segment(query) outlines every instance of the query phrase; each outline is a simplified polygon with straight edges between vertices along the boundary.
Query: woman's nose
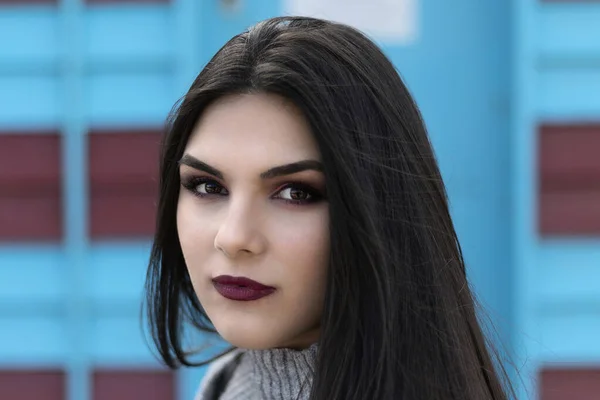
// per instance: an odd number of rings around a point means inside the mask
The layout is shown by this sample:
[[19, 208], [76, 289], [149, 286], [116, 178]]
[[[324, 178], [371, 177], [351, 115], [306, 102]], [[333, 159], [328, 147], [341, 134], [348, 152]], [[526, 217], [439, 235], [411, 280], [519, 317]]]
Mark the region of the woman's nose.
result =
[[229, 258], [235, 258], [242, 254], [253, 255], [261, 254], [266, 249], [266, 240], [260, 228], [260, 218], [257, 211], [252, 209], [249, 204], [236, 204], [232, 203], [222, 221], [215, 237], [214, 244], [215, 248], [220, 251]]

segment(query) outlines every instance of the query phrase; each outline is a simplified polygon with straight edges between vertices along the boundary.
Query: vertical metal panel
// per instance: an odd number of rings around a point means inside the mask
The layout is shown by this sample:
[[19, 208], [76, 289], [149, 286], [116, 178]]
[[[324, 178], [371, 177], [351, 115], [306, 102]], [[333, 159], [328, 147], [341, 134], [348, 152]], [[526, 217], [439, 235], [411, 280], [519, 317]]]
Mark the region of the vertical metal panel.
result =
[[65, 245], [68, 273], [67, 313], [69, 324], [69, 335], [70, 351], [67, 364], [68, 371], [67, 400], [89, 400], [91, 392], [87, 352], [88, 316], [89, 309], [86, 296], [86, 252], [88, 247], [87, 232], [87, 195], [86, 128], [81, 105], [83, 100], [82, 91], [83, 60], [82, 41], [83, 34], [82, 19], [83, 6], [81, 0], [62, 0], [60, 9], [62, 20], [62, 43], [63, 47], [62, 72], [64, 81], [63, 102], [65, 109], [63, 123], [64, 140], [63, 159], [65, 226]]
[[520, 399], [537, 399], [537, 384], [538, 356], [540, 352], [539, 333], [536, 328], [535, 315], [536, 296], [532, 288], [536, 281], [535, 252], [537, 240], [536, 202], [537, 188], [535, 167], [537, 163], [535, 157], [537, 145], [535, 131], [536, 114], [535, 91], [536, 76], [535, 72], [536, 50], [535, 43], [537, 0], [513, 0], [512, 69], [512, 123], [511, 130], [513, 159], [511, 172], [512, 191], [511, 195], [513, 224], [511, 234], [513, 252], [512, 267], [514, 283], [514, 300], [515, 325], [512, 345], [517, 351], [515, 363], [522, 367], [519, 371], [520, 376], [514, 376], [515, 385], [522, 384], [516, 397]]

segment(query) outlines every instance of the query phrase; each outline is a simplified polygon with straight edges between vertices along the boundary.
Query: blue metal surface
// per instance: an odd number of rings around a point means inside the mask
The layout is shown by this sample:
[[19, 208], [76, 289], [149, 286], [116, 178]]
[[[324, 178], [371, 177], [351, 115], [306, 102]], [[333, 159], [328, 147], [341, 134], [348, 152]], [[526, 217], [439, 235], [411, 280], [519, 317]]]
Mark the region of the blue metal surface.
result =
[[39, 6], [37, 7], [13, 7], [0, 10], [0, 63], [3, 67], [8, 64], [25, 66], [27, 64], [42, 63], [46, 65], [51, 62], [58, 62], [60, 51], [59, 27], [60, 23], [56, 9], [51, 6]]
[[597, 66], [600, 58], [600, 45], [598, 27], [598, 22], [600, 18], [600, 3], [594, 2], [570, 2], [540, 4], [532, 10], [536, 15], [538, 29], [531, 31], [532, 38], [539, 46], [539, 51], [542, 58], [549, 58], [560, 59], [564, 62], [576, 62], [581, 65], [591, 64]]
[[538, 86], [536, 100], [536, 109], [537, 115], [545, 120], [567, 120], [574, 121], [597, 120], [600, 113], [600, 75], [600, 63], [597, 67], [590, 68], [584, 67], [554, 67], [542, 68], [537, 75]]
[[66, 0], [61, 3], [60, 11], [62, 24], [61, 37], [63, 47], [61, 69], [62, 75], [63, 115], [61, 127], [63, 135], [62, 170], [64, 182], [63, 187], [64, 242], [66, 257], [66, 273], [63, 277], [67, 283], [65, 304], [67, 312], [66, 316], [68, 331], [65, 337], [69, 345], [66, 361], [67, 377], [67, 400], [86, 400], [90, 398], [91, 388], [90, 366], [88, 357], [89, 347], [89, 310], [86, 289], [89, 283], [86, 275], [88, 238], [87, 239], [88, 223], [87, 149], [86, 122], [83, 117], [83, 46], [81, 33], [83, 26], [81, 16], [83, 5], [80, 0]]
[[[537, 398], [535, 371], [543, 364], [565, 361], [600, 364], [600, 350], [595, 333], [600, 331], [600, 242], [596, 240], [541, 239], [537, 232], [537, 122], [547, 120], [576, 121], [600, 119], [600, 4], [543, 4], [533, 0], [506, 2], [480, 2], [460, 0], [452, 2], [420, 2], [419, 31], [416, 42], [407, 46], [381, 45], [397, 66], [422, 109], [448, 188], [452, 209], [473, 286], [501, 333], [500, 339], [514, 349], [522, 385], [518, 399]], [[68, 400], [90, 400], [90, 371], [95, 367], [158, 367], [144, 340], [139, 318], [140, 298], [150, 241], [90, 242], [88, 238], [87, 133], [91, 127], [161, 126], [169, 110], [215, 51], [234, 34], [262, 19], [281, 13], [281, 0], [242, 1], [238, 10], [226, 10], [216, 1], [173, 0], [170, 4], [84, 6], [81, 0], [63, 0], [58, 7], [36, 6], [0, 8], [0, 130], [60, 129], [63, 136], [62, 156], [65, 239], [59, 244], [1, 244], [0, 258], [0, 369], [63, 365], [69, 373]], [[189, 369], [178, 372], [179, 398], [191, 400], [205, 369]]]
[[518, 356], [516, 363], [520, 368], [518, 372], [522, 381], [517, 397], [519, 399], [537, 399], [536, 389], [537, 357], [539, 342], [539, 328], [534, 321], [535, 307], [535, 294], [531, 287], [536, 278], [534, 266], [537, 226], [536, 191], [537, 193], [536, 174], [537, 137], [534, 133], [537, 121], [535, 97], [536, 83], [535, 69], [536, 53], [534, 34], [537, 2], [532, 0], [523, 1], [516, 0], [511, 3], [513, 7], [512, 64], [512, 123], [510, 127], [511, 143], [511, 208], [513, 216], [511, 227], [512, 258], [511, 262], [514, 273], [514, 290], [512, 294], [515, 326], [512, 335], [512, 344]]
[[139, 126], [159, 126], [164, 121], [164, 117], [171, 108], [175, 97], [172, 93], [173, 85], [173, 79], [169, 73], [161, 72], [143, 73], [125, 73], [117, 71], [110, 73], [96, 74], [86, 77], [85, 92], [85, 106], [87, 120], [91, 126], [120, 126], [133, 124]]
[[515, 327], [512, 335], [521, 368], [520, 375], [524, 382], [519, 398], [538, 398], [536, 370], [542, 366], [567, 362], [584, 365], [600, 363], [600, 347], [597, 342], [600, 317], [600, 241], [596, 239], [542, 239], [537, 230], [537, 123], [547, 121], [585, 122], [600, 120], [600, 64], [599, 29], [596, 18], [600, 15], [600, 5], [585, 3], [541, 3], [530, 1], [514, 1], [513, 74], [512, 177], [512, 209], [515, 217], [511, 233], [514, 250], [513, 266], [515, 273]]
[[175, 38], [174, 32], [176, 27], [175, 20], [176, 7], [180, 7], [186, 2], [174, 2], [173, 8], [163, 4], [150, 4], [142, 6], [133, 4], [92, 6], [87, 8], [82, 15], [84, 27], [85, 46], [84, 53], [88, 66], [92, 67], [98, 63], [103, 63], [110, 59], [114, 59], [118, 62], [126, 61], [135, 63], [141, 60], [164, 60], [173, 61], [177, 49], [173, 45]]
[[6, 129], [27, 127], [31, 128], [46, 127], [56, 127], [59, 123], [62, 111], [60, 96], [60, 84], [57, 76], [48, 74], [34, 74], [30, 75], [13, 76], [7, 75], [0, 77], [0, 124]]
[[0, 252], [0, 369], [54, 367], [63, 365], [69, 350], [69, 344], [66, 338], [67, 330], [64, 306], [66, 288], [64, 283], [65, 255], [58, 246], [46, 245], [28, 246], [2, 245]]

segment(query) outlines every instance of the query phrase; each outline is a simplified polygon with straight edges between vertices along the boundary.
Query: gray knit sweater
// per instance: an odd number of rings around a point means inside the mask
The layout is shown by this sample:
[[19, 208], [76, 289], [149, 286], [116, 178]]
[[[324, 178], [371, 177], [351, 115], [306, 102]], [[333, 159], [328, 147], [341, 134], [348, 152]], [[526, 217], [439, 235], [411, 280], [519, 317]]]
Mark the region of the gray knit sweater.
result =
[[288, 349], [250, 350], [238, 350], [223, 357], [213, 363], [209, 368], [202, 382], [195, 400], [207, 400], [204, 395], [207, 387], [219, 372], [223, 368], [242, 352], [241, 360], [220, 399], [225, 400], [305, 400], [309, 398], [317, 352], [316, 344], [304, 350], [300, 351]]

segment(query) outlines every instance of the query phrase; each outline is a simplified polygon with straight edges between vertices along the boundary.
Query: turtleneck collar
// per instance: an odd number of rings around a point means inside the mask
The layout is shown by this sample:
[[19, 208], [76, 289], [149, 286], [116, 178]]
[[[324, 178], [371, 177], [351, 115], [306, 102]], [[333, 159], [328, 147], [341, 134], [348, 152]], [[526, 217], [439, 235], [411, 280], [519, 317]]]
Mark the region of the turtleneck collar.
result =
[[314, 344], [303, 350], [296, 350], [284, 348], [261, 350], [251, 350], [247, 351], [244, 358], [251, 364], [253, 379], [260, 398], [266, 400], [308, 399], [311, 390], [317, 354], [318, 345]]

